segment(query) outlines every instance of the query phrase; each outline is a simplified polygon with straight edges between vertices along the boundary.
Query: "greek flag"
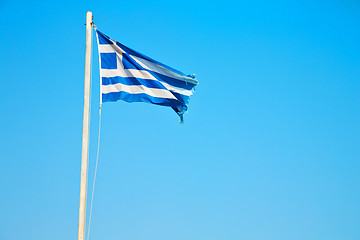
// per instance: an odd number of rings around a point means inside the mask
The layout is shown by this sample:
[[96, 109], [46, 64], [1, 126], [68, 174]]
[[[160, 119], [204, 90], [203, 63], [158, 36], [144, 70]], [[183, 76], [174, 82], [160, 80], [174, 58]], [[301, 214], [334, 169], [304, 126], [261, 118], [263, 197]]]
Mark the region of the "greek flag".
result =
[[187, 75], [152, 59], [140, 53], [129, 48], [114, 40], [97, 30], [96, 29], [98, 43], [101, 83], [101, 102], [114, 102], [118, 100], [123, 100], [127, 102], [145, 102], [165, 106], [172, 107], [180, 117], [180, 121], [183, 122], [183, 115], [187, 110], [187, 106], [189, 102], [189, 96], [192, 95], [194, 87], [199, 83], [193, 75]]

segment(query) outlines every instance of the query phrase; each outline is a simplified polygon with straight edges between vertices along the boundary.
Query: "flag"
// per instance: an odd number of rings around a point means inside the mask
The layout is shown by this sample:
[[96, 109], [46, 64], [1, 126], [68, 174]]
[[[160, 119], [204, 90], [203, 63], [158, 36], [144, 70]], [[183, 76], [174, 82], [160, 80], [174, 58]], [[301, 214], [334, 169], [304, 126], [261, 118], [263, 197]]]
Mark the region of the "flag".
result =
[[145, 102], [169, 107], [173, 108], [180, 117], [180, 121], [183, 122], [183, 114], [187, 111], [190, 95], [192, 95], [194, 88], [198, 83], [194, 75], [187, 75], [183, 73], [133, 50], [114, 40], [97, 30], [96, 29], [98, 43], [101, 83], [101, 103], [106, 102], [114, 102], [120, 100], [128, 102]]

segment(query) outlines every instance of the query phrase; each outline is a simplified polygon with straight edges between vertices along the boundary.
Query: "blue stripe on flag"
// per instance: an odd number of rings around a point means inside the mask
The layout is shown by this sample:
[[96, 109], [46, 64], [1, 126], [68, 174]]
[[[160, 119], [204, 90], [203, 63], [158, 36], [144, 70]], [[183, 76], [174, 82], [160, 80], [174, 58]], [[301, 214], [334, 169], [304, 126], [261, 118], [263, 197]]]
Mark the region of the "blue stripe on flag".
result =
[[164, 82], [169, 84], [170, 85], [188, 90], [194, 89], [193, 88], [197, 85], [190, 82], [186, 82], [186, 80], [181, 80], [170, 77], [153, 71], [147, 70], [147, 71], [151, 74], [157, 79]]
[[122, 91], [120, 92], [115, 92], [104, 94], [102, 94], [103, 103], [104, 102], [113, 102], [118, 100], [122, 100], [128, 102], [145, 102], [154, 104], [158, 105], [176, 107], [182, 109], [186, 109], [185, 105], [179, 101], [175, 99], [171, 99], [163, 98], [153, 97], [144, 93], [140, 94], [133, 94]]
[[98, 35], [99, 44], [113, 44], [113, 42], [111, 42], [109, 37], [99, 31], [97, 31]]
[[122, 55], [122, 62], [125, 69], [129, 69], [146, 70], [141, 66], [132, 58], [128, 55], [128, 54], [124, 53]]
[[190, 97], [185, 95], [180, 94], [173, 91], [170, 91], [179, 101], [185, 104], [185, 105], [189, 103]]

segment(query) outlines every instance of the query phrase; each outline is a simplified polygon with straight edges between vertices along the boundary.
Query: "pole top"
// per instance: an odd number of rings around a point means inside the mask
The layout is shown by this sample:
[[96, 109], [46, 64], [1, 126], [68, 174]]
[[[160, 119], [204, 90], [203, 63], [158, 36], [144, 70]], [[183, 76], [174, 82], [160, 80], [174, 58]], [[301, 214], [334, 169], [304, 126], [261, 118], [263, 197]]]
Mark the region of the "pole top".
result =
[[91, 11], [87, 11], [86, 14], [86, 24], [85, 25], [89, 24], [89, 26], [93, 25], [92, 19], [93, 21], [93, 16]]
[[92, 12], [91, 11], [87, 11], [86, 13], [86, 17], [91, 19], [92, 21], [93, 17]]

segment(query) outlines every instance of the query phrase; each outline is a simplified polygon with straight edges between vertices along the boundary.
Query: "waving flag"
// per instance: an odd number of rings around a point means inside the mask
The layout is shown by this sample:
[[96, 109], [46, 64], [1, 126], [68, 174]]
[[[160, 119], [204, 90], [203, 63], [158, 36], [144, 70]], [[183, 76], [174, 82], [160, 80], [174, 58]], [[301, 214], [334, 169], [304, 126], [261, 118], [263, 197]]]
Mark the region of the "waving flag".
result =
[[187, 75], [152, 59], [119, 43], [97, 30], [98, 46], [100, 58], [101, 94], [102, 102], [113, 102], [118, 100], [122, 100], [128, 102], [145, 102], [165, 106], [172, 107], [180, 117], [180, 121], [183, 122], [183, 115], [187, 110], [187, 106], [189, 102], [189, 96], [192, 95], [194, 87], [199, 83], [193, 75]]

